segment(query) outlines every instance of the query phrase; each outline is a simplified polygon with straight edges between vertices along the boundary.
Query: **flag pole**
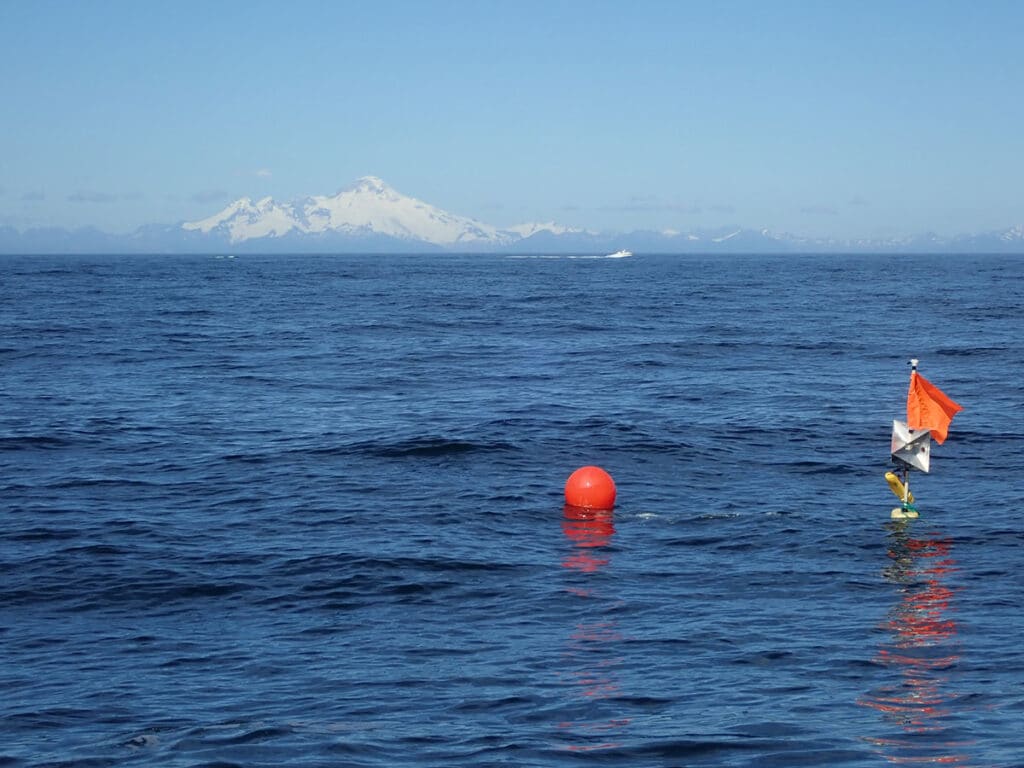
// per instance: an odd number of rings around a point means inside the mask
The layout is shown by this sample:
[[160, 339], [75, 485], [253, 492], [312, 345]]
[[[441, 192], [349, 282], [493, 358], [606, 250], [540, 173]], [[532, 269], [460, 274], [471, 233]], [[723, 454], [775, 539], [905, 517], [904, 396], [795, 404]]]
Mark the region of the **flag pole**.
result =
[[[908, 464], [904, 464], [903, 472], [904, 476], [904, 491], [903, 506], [905, 510], [909, 503], [910, 491], [909, 486], [909, 482], [911, 466]], [[911, 366], [911, 384], [916, 373], [919, 362], [919, 358], [911, 358], [909, 362]]]
[[[916, 357], [908, 360], [911, 367], [910, 381], [907, 397], [907, 422], [893, 420], [893, 429], [891, 445], [891, 457], [897, 468], [886, 479], [894, 493], [902, 502], [902, 509], [893, 509], [893, 519], [918, 516], [909, 480], [912, 469], [928, 473], [930, 461], [930, 444], [933, 437], [940, 444], [945, 440], [950, 420], [963, 408], [921, 375], [918, 370], [919, 361]], [[899, 473], [903, 476], [902, 489], [899, 482]]]

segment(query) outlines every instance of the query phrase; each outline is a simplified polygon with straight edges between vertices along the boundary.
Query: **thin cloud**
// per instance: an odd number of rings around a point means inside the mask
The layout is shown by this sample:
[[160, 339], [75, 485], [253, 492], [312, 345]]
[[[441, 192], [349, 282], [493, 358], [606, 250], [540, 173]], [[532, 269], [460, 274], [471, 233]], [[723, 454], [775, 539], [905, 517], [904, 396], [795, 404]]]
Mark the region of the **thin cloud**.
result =
[[228, 197], [228, 193], [223, 190], [218, 189], [214, 190], [204, 190], [191, 195], [190, 200], [196, 203], [203, 204], [208, 204], [222, 201]]
[[24, 230], [39, 226], [40, 222], [31, 217], [16, 215], [11, 215], [0, 213], [0, 226], [6, 226]]
[[117, 194], [92, 190], [80, 190], [67, 196], [67, 201], [75, 203], [100, 204], [107, 204], [120, 201], [137, 202], [145, 199], [145, 195], [141, 192], [137, 191], [128, 192]]
[[35, 202], [44, 201], [46, 197], [45, 193], [37, 191], [27, 192], [22, 194], [20, 198], [22, 202]]
[[271, 178], [272, 174], [271, 170], [266, 168], [262, 168], [255, 171], [254, 175], [260, 178]]
[[120, 198], [116, 195], [104, 192], [86, 190], [82, 190], [74, 193], [68, 196], [67, 201], [75, 203], [105, 204], [115, 202]]
[[860, 196], [856, 196], [849, 201], [849, 206], [860, 207], [865, 207], [870, 205], [869, 201], [864, 198]]
[[822, 205], [803, 206], [800, 210], [801, 214], [820, 216], [837, 216], [839, 212], [834, 207]]
[[656, 199], [647, 197], [631, 198], [627, 203], [602, 206], [597, 209], [608, 212], [664, 212], [680, 214], [695, 215], [702, 213], [701, 207], [695, 204], [673, 203], [661, 202]]

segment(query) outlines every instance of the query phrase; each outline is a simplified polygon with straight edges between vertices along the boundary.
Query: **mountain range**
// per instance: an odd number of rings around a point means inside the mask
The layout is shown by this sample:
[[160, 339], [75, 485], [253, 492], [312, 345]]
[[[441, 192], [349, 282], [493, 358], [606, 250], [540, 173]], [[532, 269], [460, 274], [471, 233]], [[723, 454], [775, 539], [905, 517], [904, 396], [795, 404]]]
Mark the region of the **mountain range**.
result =
[[149, 225], [127, 235], [114, 235], [90, 228], [73, 230], [47, 228], [22, 231], [0, 226], [0, 253], [388, 253], [442, 252], [551, 253], [605, 253], [625, 248], [643, 253], [918, 252], [957, 253], [1024, 253], [1024, 225], [994, 232], [947, 237], [929, 234], [905, 238], [848, 240], [806, 237], [769, 231], [737, 228], [686, 232], [667, 231], [597, 232], [560, 226], [554, 223], [528, 223], [503, 229], [449, 212], [398, 192], [377, 177], [366, 176], [332, 196], [310, 196], [289, 203], [243, 197], [205, 219], [171, 225]]

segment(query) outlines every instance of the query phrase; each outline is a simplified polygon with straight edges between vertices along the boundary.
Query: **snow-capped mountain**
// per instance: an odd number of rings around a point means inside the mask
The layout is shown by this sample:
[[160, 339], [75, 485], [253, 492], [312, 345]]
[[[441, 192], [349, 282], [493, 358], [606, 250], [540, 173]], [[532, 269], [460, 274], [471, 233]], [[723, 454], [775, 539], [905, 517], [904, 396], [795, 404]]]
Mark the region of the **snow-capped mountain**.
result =
[[1006, 230], [998, 235], [1000, 240], [1008, 243], [1024, 241], [1024, 225], [1017, 225]]
[[823, 251], [937, 252], [985, 250], [1015, 251], [1024, 246], [1024, 228], [1019, 226], [1000, 232], [944, 238], [932, 234], [887, 240], [841, 240], [803, 237], [786, 233], [738, 228], [692, 232], [673, 230], [609, 234], [562, 226], [553, 222], [524, 224], [500, 228], [449, 212], [400, 193], [375, 176], [366, 176], [332, 196], [313, 196], [284, 204], [267, 197], [254, 202], [249, 198], [239, 199], [211, 217], [181, 225], [182, 232], [191, 236], [200, 235], [229, 246], [265, 250], [354, 247], [375, 251], [428, 247], [449, 250], [499, 251], [513, 249], [528, 251], [590, 251], [618, 247], [651, 252], [736, 252]]
[[241, 198], [206, 219], [171, 225], [146, 225], [127, 235], [115, 235], [88, 228], [73, 230], [49, 227], [19, 231], [9, 226], [0, 226], [0, 253], [251, 253], [354, 253], [363, 254], [449, 252], [544, 254], [602, 254], [624, 249], [639, 253], [765, 254], [774, 253], [1003, 253], [1024, 255], [1024, 226], [1018, 225], [1002, 230], [954, 236], [930, 234], [884, 239], [842, 239], [807, 237], [789, 233], [733, 227], [691, 231], [664, 229], [659, 231], [599, 232], [562, 226], [553, 222], [524, 224], [501, 228], [448, 212], [394, 190], [378, 178], [368, 175], [332, 196], [313, 196], [282, 204], [271, 198]]
[[312, 234], [380, 235], [404, 241], [429, 243], [440, 246], [502, 246], [523, 236], [514, 231], [501, 231], [494, 227], [472, 219], [452, 214], [422, 201], [401, 194], [376, 177], [367, 176], [333, 196], [313, 196], [288, 204], [281, 204], [268, 197], [254, 203], [248, 198], [242, 198], [214, 215], [202, 220], [182, 224], [184, 230], [225, 236], [233, 244], [264, 237], [282, 237], [291, 233]]
[[182, 228], [188, 231], [196, 231], [207, 235], [215, 232], [227, 234], [230, 242], [234, 243], [254, 238], [270, 236], [279, 237], [296, 228], [294, 213], [291, 207], [276, 203], [271, 197], [264, 198], [254, 203], [250, 198], [244, 197], [232, 203], [220, 212], [200, 221], [182, 224]]

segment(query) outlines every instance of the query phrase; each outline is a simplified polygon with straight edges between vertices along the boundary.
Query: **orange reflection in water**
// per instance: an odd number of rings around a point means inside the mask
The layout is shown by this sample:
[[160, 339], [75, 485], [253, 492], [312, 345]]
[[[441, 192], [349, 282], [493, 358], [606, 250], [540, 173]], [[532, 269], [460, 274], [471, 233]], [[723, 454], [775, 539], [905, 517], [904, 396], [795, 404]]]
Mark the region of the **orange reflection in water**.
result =
[[609, 563], [609, 559], [598, 551], [610, 545], [612, 536], [615, 532], [612, 510], [592, 510], [566, 505], [564, 509], [563, 530], [566, 536], [574, 543], [576, 550], [562, 563], [566, 567], [590, 573], [598, 570]]
[[931, 764], [969, 766], [969, 758], [962, 750], [973, 742], [955, 739], [949, 732], [953, 727], [955, 694], [948, 691], [951, 673], [960, 659], [956, 621], [951, 617], [956, 593], [943, 582], [947, 575], [956, 570], [951, 539], [934, 534], [925, 539], [911, 538], [908, 522], [898, 521], [891, 525], [888, 555], [892, 561], [883, 574], [886, 580], [898, 585], [900, 599], [892, 608], [883, 626], [889, 634], [887, 641], [879, 646], [876, 661], [898, 673], [895, 680], [870, 692], [859, 703], [877, 710], [903, 734], [869, 739], [890, 762], [900, 764]]
[[[621, 695], [616, 670], [623, 660], [610, 651], [622, 638], [614, 621], [601, 617], [576, 623], [564, 654], [560, 677], [570, 683], [578, 701], [585, 702], [588, 710], [599, 715], [593, 718], [560, 722], [557, 727], [569, 735], [573, 742], [565, 747], [572, 751], [588, 751], [614, 748], [622, 745], [616, 738], [630, 722], [630, 718], [608, 717], [609, 700]], [[613, 512], [609, 510], [589, 510], [566, 505], [564, 509], [563, 532], [574, 547], [562, 563], [564, 568], [586, 574], [595, 574], [610, 564], [610, 556], [604, 549], [610, 546], [615, 532]], [[591, 601], [599, 614], [609, 607], [592, 589], [570, 588], [571, 592]]]

